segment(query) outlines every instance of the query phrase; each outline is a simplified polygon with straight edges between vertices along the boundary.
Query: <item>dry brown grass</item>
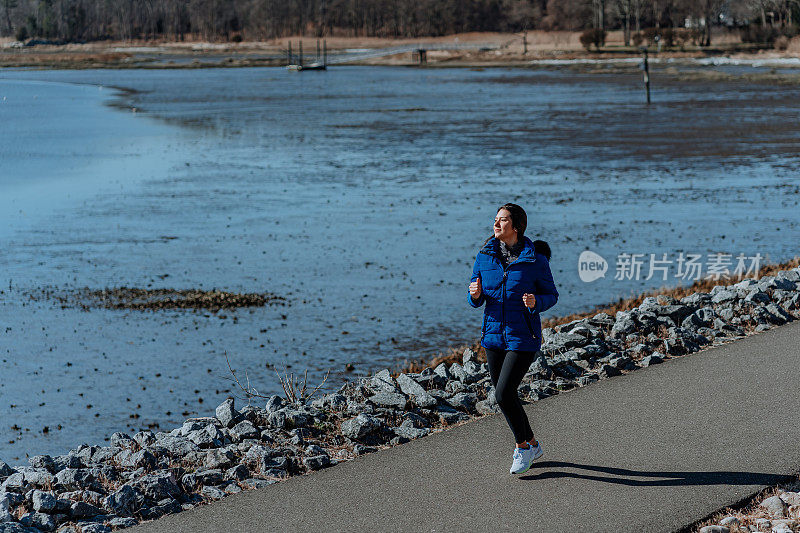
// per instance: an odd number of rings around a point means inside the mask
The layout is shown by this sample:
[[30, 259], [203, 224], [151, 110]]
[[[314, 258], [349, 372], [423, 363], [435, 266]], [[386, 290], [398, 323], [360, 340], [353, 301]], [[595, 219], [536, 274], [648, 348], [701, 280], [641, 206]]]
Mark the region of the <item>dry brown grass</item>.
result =
[[[691, 526], [686, 530], [696, 533], [705, 526], [718, 524], [720, 520], [728, 516], [733, 516], [740, 520], [739, 528], [729, 527], [732, 533], [740, 531], [749, 533], [748, 526], [756, 524], [756, 520], [763, 518], [773, 520], [767, 512], [759, 507], [759, 504], [768, 498], [779, 494], [783, 491], [796, 491], [800, 490], [800, 476], [798, 478], [788, 483], [766, 488], [740, 504], [722, 509], [715, 513], [709, 518]], [[798, 519], [800, 517], [790, 515], [788, 518]]]
[[[645, 292], [631, 298], [621, 298], [617, 301], [602, 305], [585, 312], [571, 314], [564, 316], [542, 319], [542, 328], [553, 327], [596, 315], [602, 312], [615, 317], [617, 312], [630, 310], [640, 305], [646, 297], [664, 295], [680, 299], [696, 292], [709, 292], [715, 286], [736, 283], [739, 279], [730, 279], [720, 278], [719, 280], [711, 279], [705, 279], [699, 280], [688, 286], [670, 287], [664, 287], [651, 291]], [[479, 361], [485, 362], [485, 354], [478, 340], [471, 344], [449, 347], [445, 353], [438, 354], [429, 359], [422, 358], [408, 362], [398, 370], [392, 372], [393, 378], [402, 373], [417, 373], [428, 367], [433, 368], [444, 362], [449, 365], [454, 362], [461, 362], [463, 353], [466, 348], [470, 348], [477, 353]], [[778, 272], [800, 266], [800, 255], [783, 263], [761, 265], [757, 278], [774, 275]]]

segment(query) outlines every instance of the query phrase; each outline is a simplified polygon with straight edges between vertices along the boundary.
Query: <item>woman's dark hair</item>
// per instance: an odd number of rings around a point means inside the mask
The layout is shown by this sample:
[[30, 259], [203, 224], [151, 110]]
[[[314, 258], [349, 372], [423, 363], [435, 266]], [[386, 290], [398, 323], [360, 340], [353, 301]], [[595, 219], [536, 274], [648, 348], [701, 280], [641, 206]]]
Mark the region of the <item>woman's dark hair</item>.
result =
[[497, 212], [503, 209], [509, 211], [513, 228], [517, 230], [517, 238], [521, 240], [527, 227], [527, 215], [523, 208], [516, 204], [511, 203], [507, 203], [498, 208]]

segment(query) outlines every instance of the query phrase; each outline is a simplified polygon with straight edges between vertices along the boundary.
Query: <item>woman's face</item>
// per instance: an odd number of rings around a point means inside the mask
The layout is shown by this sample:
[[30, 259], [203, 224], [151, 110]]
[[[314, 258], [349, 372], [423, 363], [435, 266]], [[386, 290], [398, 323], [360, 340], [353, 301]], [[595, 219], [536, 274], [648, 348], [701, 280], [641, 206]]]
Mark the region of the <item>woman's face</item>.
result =
[[512, 225], [511, 215], [509, 211], [505, 209], [500, 209], [497, 214], [494, 221], [494, 234], [495, 238], [505, 241], [512, 241], [516, 240], [516, 232]]

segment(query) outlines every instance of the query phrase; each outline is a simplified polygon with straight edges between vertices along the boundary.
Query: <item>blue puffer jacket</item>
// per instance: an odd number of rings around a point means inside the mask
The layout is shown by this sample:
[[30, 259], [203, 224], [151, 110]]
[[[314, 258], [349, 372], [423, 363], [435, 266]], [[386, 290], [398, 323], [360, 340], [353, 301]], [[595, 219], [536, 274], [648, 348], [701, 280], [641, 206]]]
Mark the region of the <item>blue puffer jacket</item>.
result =
[[[471, 282], [481, 277], [482, 293], [478, 300], [473, 300], [468, 292], [468, 300], [471, 306], [476, 307], [486, 304], [483, 321], [481, 345], [489, 349], [523, 351], [538, 351], [541, 346], [541, 323], [539, 314], [557, 303], [558, 295], [546, 256], [535, 251], [533, 242], [524, 236], [524, 247], [517, 260], [511, 263], [504, 269], [500, 259], [499, 240], [492, 237], [476, 256]], [[526, 293], [534, 294], [536, 302], [532, 310], [524, 305], [522, 297]]]

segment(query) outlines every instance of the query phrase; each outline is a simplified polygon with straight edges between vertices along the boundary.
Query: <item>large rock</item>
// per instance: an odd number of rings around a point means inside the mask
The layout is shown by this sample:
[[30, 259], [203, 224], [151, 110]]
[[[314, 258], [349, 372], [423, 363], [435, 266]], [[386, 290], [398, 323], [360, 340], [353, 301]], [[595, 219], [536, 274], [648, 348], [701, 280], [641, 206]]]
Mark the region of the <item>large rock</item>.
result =
[[106, 498], [105, 502], [105, 506], [115, 514], [122, 517], [130, 517], [139, 511], [145, 501], [145, 497], [140, 491], [129, 484], [125, 484]]
[[381, 420], [373, 416], [361, 412], [356, 418], [345, 420], [341, 425], [341, 430], [343, 435], [351, 439], [356, 440], [361, 439], [369, 435], [377, 432], [381, 429], [383, 424]]
[[267, 412], [271, 413], [276, 411], [282, 408], [285, 404], [284, 399], [277, 395], [272, 395], [269, 399], [266, 404], [265, 408]]
[[304, 457], [302, 460], [303, 464], [310, 470], [318, 470], [326, 467], [331, 465], [331, 458], [327, 455], [315, 455], [317, 456]]
[[572, 332], [562, 333], [560, 332], [555, 334], [547, 340], [547, 349], [551, 351], [561, 351], [576, 347], [583, 347], [591, 341], [587, 336]]
[[241, 415], [234, 407], [234, 399], [228, 398], [216, 408], [215, 413], [217, 419], [226, 427], [232, 427], [241, 419]]
[[187, 438], [168, 434], [163, 434], [159, 433], [156, 442], [154, 446], [163, 450], [174, 456], [184, 457], [196, 452], [200, 451], [200, 447], [196, 444]]
[[728, 302], [735, 300], [738, 296], [737, 291], [733, 290], [725, 289], [719, 290], [715, 292], [720, 286], [712, 288], [712, 295], [711, 302], [717, 304]]
[[322, 410], [330, 410], [339, 411], [345, 408], [347, 404], [347, 397], [339, 393], [330, 393], [323, 396], [312, 401], [311, 405], [316, 408]]
[[257, 439], [260, 435], [260, 430], [253, 425], [250, 421], [246, 420], [240, 422], [230, 429], [230, 434], [232, 439], [237, 442], [246, 439]]
[[459, 392], [446, 400], [448, 404], [457, 409], [460, 409], [466, 411], [473, 411], [477, 399], [474, 393], [468, 392]]
[[289, 404], [281, 409], [279, 412], [285, 415], [285, 427], [292, 428], [308, 426], [314, 422], [314, 415], [304, 407], [300, 407], [295, 404]]
[[204, 466], [208, 468], [224, 468], [230, 466], [236, 460], [236, 455], [231, 451], [227, 449], [211, 449], [205, 456], [203, 462]]
[[87, 518], [96, 516], [102, 514], [102, 510], [99, 508], [86, 502], [81, 501], [72, 503], [69, 512], [71, 517], [78, 518]]
[[636, 324], [630, 312], [620, 311], [616, 313], [616, 320], [609, 334], [613, 338], [623, 338], [636, 331]]
[[34, 511], [42, 513], [50, 513], [55, 512], [57, 505], [57, 498], [51, 493], [38, 490], [34, 490], [32, 497], [32, 504]]
[[158, 501], [168, 498], [175, 498], [180, 495], [181, 491], [174, 474], [170, 471], [162, 470], [144, 476], [132, 482], [131, 485], [151, 500]]
[[768, 513], [773, 518], [784, 518], [788, 509], [788, 505], [777, 495], [766, 499], [759, 504], [759, 507]]
[[367, 385], [373, 392], [380, 393], [380, 392], [395, 393], [398, 389], [398, 387], [393, 378], [392, 378], [388, 369], [384, 369], [374, 375], [367, 381]]
[[181, 483], [189, 490], [194, 490], [199, 485], [218, 485], [224, 482], [224, 476], [222, 470], [218, 469], [199, 469], [194, 472], [185, 474], [181, 479]]
[[402, 392], [412, 398], [415, 404], [420, 407], [431, 407], [437, 404], [437, 400], [432, 396], [418, 383], [407, 375], [403, 373], [398, 376], [397, 382]]
[[415, 428], [410, 421], [405, 421], [400, 426], [391, 428], [395, 435], [411, 440], [427, 435], [431, 431], [427, 428]]
[[729, 528], [724, 526], [718, 525], [709, 525], [705, 526], [699, 530], [699, 533], [729, 533]]
[[455, 362], [450, 365], [449, 370], [450, 375], [455, 379], [465, 384], [468, 378], [466, 373], [464, 370], [463, 366]]
[[134, 469], [142, 467], [149, 468], [155, 467], [157, 461], [155, 456], [149, 451], [145, 449], [133, 453], [129, 450], [122, 450], [116, 457], [116, 459], [123, 468]]
[[16, 471], [7, 464], [1, 460], [0, 461], [0, 479], [3, 479], [11, 475]]
[[95, 480], [93, 473], [90, 469], [75, 469], [67, 468], [56, 474], [54, 481], [56, 487], [62, 490], [76, 490], [88, 488], [92, 485]]
[[462, 364], [466, 365], [466, 363], [471, 361], [477, 363], [477, 355], [472, 349], [468, 348], [466, 348], [462, 356]]
[[437, 375], [445, 380], [445, 382], [448, 380], [453, 379], [453, 377], [450, 373], [446, 364], [445, 363], [441, 363], [434, 368], [433, 373]]
[[384, 407], [390, 407], [398, 409], [405, 409], [407, 401], [407, 399], [402, 393], [386, 392], [380, 392], [366, 399], [376, 405]]
[[38, 469], [44, 469], [51, 473], [55, 473], [55, 464], [51, 456], [47, 455], [37, 455], [29, 458], [28, 460], [31, 467]]
[[225, 437], [219, 429], [214, 424], [210, 424], [204, 427], [190, 431], [185, 437], [195, 444], [200, 448], [204, 449], [218, 447], [222, 446]]

